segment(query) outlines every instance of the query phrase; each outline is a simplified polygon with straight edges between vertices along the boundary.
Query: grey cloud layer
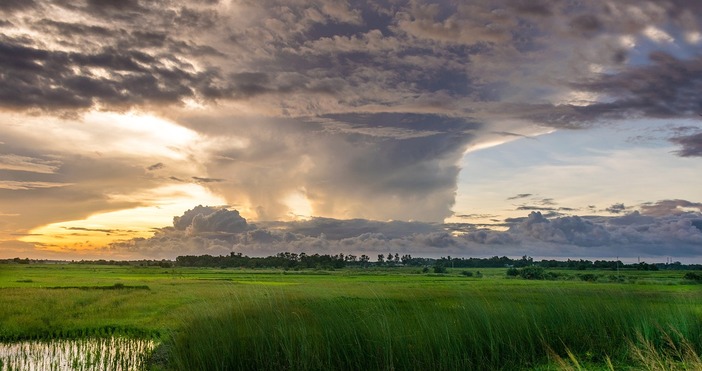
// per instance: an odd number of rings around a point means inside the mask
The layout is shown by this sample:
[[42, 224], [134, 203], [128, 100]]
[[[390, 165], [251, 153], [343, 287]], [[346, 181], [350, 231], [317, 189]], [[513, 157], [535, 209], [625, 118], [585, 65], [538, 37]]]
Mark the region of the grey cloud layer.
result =
[[[2, 67], [2, 103], [9, 108], [88, 108], [96, 105], [110, 109], [156, 103], [178, 103], [186, 99], [249, 99], [266, 95], [267, 105], [281, 114], [321, 114], [375, 108], [434, 106], [440, 112], [470, 116], [475, 109], [526, 115], [552, 125], [567, 126], [566, 120], [581, 121], [595, 120], [602, 115], [621, 115], [633, 112], [655, 116], [687, 115], [699, 108], [700, 60], [694, 53], [681, 57], [653, 49], [649, 64], [625, 65], [630, 52], [618, 39], [624, 35], [644, 43], [642, 32], [653, 26], [676, 36], [685, 49], [684, 33], [698, 30], [700, 9], [694, 2], [662, 1], [651, 2], [631, 1], [573, 4], [556, 1], [479, 1], [439, 4], [417, 1], [363, 3], [331, 0], [286, 2], [274, 1], [199, 2], [111, 2], [78, 0], [65, 2], [28, 3], [10, 2], [3, 5], [5, 14], [23, 12], [6, 26], [0, 44]], [[568, 93], [573, 87], [611, 96], [608, 102], [577, 108], [551, 100], [553, 93]], [[614, 73], [591, 72], [593, 63]], [[485, 103], [515, 103], [517, 105], [493, 107]], [[294, 97], [297, 106], [280, 101]], [[69, 15], [54, 20], [58, 11]], [[458, 104], [445, 102], [448, 97]]]
[[[218, 147], [192, 149], [186, 154], [196, 158], [208, 172], [196, 174], [167, 173], [173, 168], [167, 160], [155, 159], [148, 171], [164, 173], [164, 181], [194, 181], [224, 195], [230, 204], [250, 204], [260, 220], [290, 217], [286, 198], [299, 193], [309, 200], [313, 214], [345, 218], [392, 219], [440, 221], [451, 215], [460, 161], [466, 148], [486, 135], [521, 135], [490, 126], [499, 120], [520, 119], [527, 123], [560, 128], [583, 128], [596, 121], [638, 116], [675, 118], [688, 117], [701, 111], [702, 62], [698, 45], [685, 36], [700, 29], [701, 6], [692, 1], [597, 1], [587, 2], [486, 0], [465, 2], [391, 1], [366, 2], [337, 0], [261, 1], [76, 1], [2, 2], [0, 9], [6, 21], [0, 23], [0, 105], [4, 110], [74, 116], [89, 110], [155, 109], [172, 115], [173, 120], [219, 142]], [[61, 170], [53, 159], [10, 152], [0, 154], [0, 168], [48, 173]], [[681, 156], [699, 156], [699, 138], [696, 134], [674, 138]], [[50, 184], [27, 178], [4, 184], [4, 189], [46, 188]], [[172, 113], [162, 107], [183, 106], [203, 104], [208, 114], [183, 110]], [[220, 111], [238, 104], [251, 112], [240, 114]], [[626, 44], [625, 39], [642, 46], [641, 51]], [[675, 37], [675, 48], [663, 38]], [[445, 239], [433, 238], [434, 244], [445, 244]]]
[[393, 252], [427, 255], [455, 254], [464, 256], [521, 255], [568, 258], [577, 257], [614, 257], [631, 258], [644, 254], [651, 257], [675, 256], [681, 258], [699, 258], [702, 254], [702, 212], [648, 216], [636, 211], [620, 217], [584, 217], [574, 216], [546, 218], [539, 212], [533, 212], [525, 219], [515, 223], [505, 232], [480, 229], [468, 224], [464, 226], [464, 233], [456, 235], [449, 233], [446, 225], [415, 222], [382, 222], [359, 219], [347, 220], [316, 218], [307, 221], [249, 224], [234, 211], [218, 208], [199, 206], [185, 212], [183, 216], [174, 218], [174, 227], [162, 228], [150, 239], [141, 238], [112, 244], [109, 249], [119, 252], [128, 251], [146, 256], [171, 258], [177, 255], [194, 254], [227, 254], [233, 251], [256, 255], [274, 254], [282, 251], [371, 254]]

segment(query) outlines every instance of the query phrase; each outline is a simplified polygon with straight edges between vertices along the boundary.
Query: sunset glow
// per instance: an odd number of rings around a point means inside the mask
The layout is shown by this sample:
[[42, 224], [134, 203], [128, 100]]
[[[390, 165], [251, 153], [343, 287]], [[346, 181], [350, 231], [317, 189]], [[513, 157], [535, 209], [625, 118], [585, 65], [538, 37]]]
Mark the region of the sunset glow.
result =
[[532, 255], [561, 258], [618, 255], [702, 260], [702, 72], [702, 9], [693, 1], [634, 1], [566, 3], [545, 1], [398, 2], [302, 1], [108, 2], [73, 0], [60, 2], [9, 2], [0, 8], [0, 258], [173, 258], [182, 254], [227, 254], [233, 251], [259, 255], [283, 251], [374, 254], [401, 251], [415, 254], [467, 256]]

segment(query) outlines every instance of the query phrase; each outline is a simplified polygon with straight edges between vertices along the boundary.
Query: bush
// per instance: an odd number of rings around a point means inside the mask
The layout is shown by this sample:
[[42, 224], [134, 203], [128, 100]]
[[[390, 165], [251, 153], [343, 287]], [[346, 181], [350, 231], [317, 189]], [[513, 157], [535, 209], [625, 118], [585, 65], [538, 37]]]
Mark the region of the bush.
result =
[[549, 280], [556, 280], [560, 279], [564, 276], [562, 273], [554, 272], [546, 272], [544, 275], [544, 279]]
[[702, 282], [702, 274], [700, 274], [692, 272], [687, 272], [683, 277], [684, 279], [691, 280], [695, 281]]
[[465, 271], [465, 270], [461, 272], [462, 275], [468, 277], [472, 277], [474, 276], [473, 272], [469, 271]]
[[590, 273], [586, 274], [581, 274], [577, 276], [583, 281], [592, 282], [598, 281], [596, 280], [598, 279], [597, 275]]
[[525, 279], [536, 280], [541, 280], [545, 278], [544, 272], [544, 268], [540, 267], [532, 266], [528, 266], [530, 267], [525, 267], [520, 270], [519, 273], [520, 276]]
[[447, 272], [447, 268], [440, 264], [435, 264], [433, 267], [433, 272], [438, 274], [442, 274]]
[[506, 275], [509, 277], [515, 277], [519, 275], [519, 269], [512, 267], [507, 270]]

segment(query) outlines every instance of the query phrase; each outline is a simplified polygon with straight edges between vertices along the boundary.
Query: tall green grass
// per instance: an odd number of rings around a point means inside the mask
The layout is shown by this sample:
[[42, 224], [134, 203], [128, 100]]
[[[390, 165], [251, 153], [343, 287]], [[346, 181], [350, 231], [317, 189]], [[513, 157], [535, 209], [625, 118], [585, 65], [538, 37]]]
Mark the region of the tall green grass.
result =
[[592, 364], [630, 365], [637, 362], [635, 351], [641, 343], [666, 355], [672, 344], [699, 355], [702, 342], [702, 319], [695, 303], [663, 301], [618, 290], [594, 291], [569, 290], [543, 286], [526, 288], [522, 294], [447, 296], [428, 290], [417, 290], [412, 295], [388, 296], [381, 294], [353, 297], [344, 296], [330, 297], [300, 296], [285, 290], [268, 290], [264, 294], [235, 292], [226, 302], [219, 302], [206, 312], [192, 313], [163, 345], [166, 360], [156, 367], [177, 370], [421, 370], [508, 370], [537, 368], [556, 363], [558, 357], [570, 357]]

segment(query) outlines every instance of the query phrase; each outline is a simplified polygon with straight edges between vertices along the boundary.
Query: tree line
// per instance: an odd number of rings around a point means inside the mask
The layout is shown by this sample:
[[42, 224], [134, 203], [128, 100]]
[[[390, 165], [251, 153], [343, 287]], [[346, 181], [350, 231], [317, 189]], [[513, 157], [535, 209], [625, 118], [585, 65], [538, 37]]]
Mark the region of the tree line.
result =
[[682, 269], [693, 269], [702, 270], [702, 265], [698, 264], [664, 263], [648, 263], [642, 262], [626, 264], [618, 260], [611, 261], [603, 260], [548, 260], [534, 261], [532, 257], [525, 256], [515, 259], [504, 256], [496, 256], [485, 258], [467, 257], [453, 257], [449, 256], [438, 258], [414, 257], [409, 254], [399, 255], [398, 253], [378, 254], [374, 262], [368, 255], [340, 254], [333, 255], [325, 254], [313, 254], [284, 252], [265, 257], [251, 257], [233, 252], [228, 255], [215, 256], [209, 255], [194, 255], [178, 256], [174, 265], [188, 267], [212, 267], [271, 268], [298, 269], [319, 268], [323, 269], [353, 267], [396, 267], [403, 266], [418, 267], [439, 266], [449, 268], [521, 268], [531, 266], [579, 270], [596, 269], [633, 269], [637, 270]]
[[545, 259], [537, 261], [526, 255], [519, 258], [510, 258], [506, 256], [496, 256], [484, 258], [470, 257], [442, 257], [438, 258], [414, 257], [409, 254], [378, 254], [375, 260], [371, 262], [371, 257], [365, 254], [358, 255], [341, 253], [333, 255], [284, 252], [265, 257], [250, 257], [237, 252], [232, 252], [228, 255], [189, 255], [179, 256], [174, 260], [136, 260], [132, 261], [112, 260], [87, 260], [73, 261], [35, 260], [15, 258], [11, 259], [0, 259], [0, 264], [59, 263], [105, 265], [155, 266], [166, 268], [175, 266], [186, 267], [252, 268], [313, 269], [338, 269], [348, 267], [399, 267], [403, 266], [416, 267], [469, 268], [521, 268], [534, 266], [538, 267], [582, 270], [595, 269], [676, 270], [702, 270], [702, 264], [683, 264], [677, 261], [670, 263], [651, 263], [641, 262], [626, 264], [618, 260], [563, 260]]

